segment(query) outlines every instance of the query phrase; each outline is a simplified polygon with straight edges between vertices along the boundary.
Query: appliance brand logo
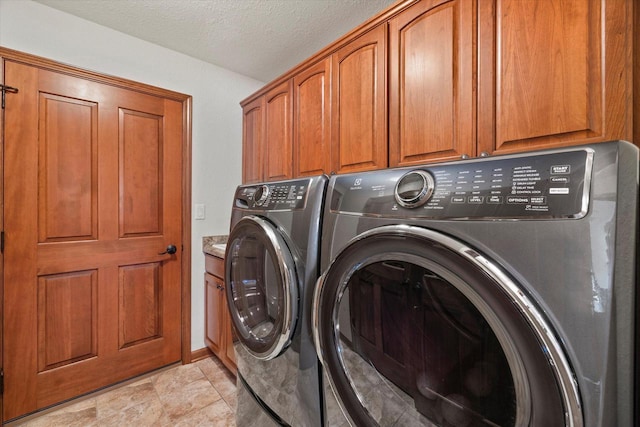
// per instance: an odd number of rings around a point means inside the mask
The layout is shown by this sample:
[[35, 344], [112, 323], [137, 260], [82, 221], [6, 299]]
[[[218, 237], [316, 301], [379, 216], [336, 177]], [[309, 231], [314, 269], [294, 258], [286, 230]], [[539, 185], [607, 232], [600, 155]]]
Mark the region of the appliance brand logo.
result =
[[350, 187], [350, 190], [361, 190], [362, 188], [361, 183], [362, 185], [362, 179], [360, 178], [356, 178], [353, 184], [354, 185]]

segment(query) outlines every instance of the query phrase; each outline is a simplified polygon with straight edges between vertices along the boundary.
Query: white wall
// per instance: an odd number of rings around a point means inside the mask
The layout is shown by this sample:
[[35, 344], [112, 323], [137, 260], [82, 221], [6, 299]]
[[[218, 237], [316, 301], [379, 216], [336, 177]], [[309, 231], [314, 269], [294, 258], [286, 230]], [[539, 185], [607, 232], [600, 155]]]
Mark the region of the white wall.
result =
[[239, 102], [265, 84], [264, 83], [107, 28], [29, 0], [0, 0], [0, 46], [48, 58], [60, 62], [110, 75], [130, 79], [193, 96], [192, 137], [192, 204], [204, 203], [206, 207], [206, 220], [192, 220], [192, 326], [191, 349], [196, 350], [204, 347], [204, 302], [202, 236], [228, 234], [231, 204], [234, 190], [241, 180], [241, 160], [242, 116]]

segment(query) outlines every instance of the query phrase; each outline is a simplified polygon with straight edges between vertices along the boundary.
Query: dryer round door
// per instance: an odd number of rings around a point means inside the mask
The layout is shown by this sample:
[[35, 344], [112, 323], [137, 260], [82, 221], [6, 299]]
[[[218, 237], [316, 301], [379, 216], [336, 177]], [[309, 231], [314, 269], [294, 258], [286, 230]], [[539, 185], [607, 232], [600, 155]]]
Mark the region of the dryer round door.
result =
[[255, 357], [262, 360], [269, 360], [278, 356], [289, 344], [294, 330], [297, 310], [298, 296], [296, 273], [293, 257], [283, 237], [272, 223], [265, 219], [255, 216], [247, 216], [236, 223], [231, 232], [228, 240], [225, 258], [225, 278], [228, 306], [234, 329], [241, 344]]
[[419, 227], [400, 225], [381, 227], [362, 234], [341, 251], [318, 281], [314, 295], [313, 327], [316, 347], [331, 389], [341, 410], [353, 425], [524, 426], [581, 426], [583, 422], [579, 395], [572, 371], [561, 345], [545, 318], [524, 290], [495, 263], [464, 244], [441, 233]]

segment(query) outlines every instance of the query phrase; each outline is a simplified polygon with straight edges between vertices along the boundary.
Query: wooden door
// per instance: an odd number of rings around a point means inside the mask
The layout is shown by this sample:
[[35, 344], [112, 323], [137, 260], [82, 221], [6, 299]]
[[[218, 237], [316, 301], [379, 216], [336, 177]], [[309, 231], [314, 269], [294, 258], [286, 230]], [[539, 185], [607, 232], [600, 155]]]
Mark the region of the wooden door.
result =
[[633, 42], [631, 2], [623, 0], [548, 0], [540, 1], [494, 0], [479, 2], [479, 20], [478, 143], [481, 151], [503, 153], [533, 149], [597, 142], [613, 139], [630, 139], [632, 135], [632, 58], [631, 51]]
[[[183, 117], [181, 102], [5, 60], [5, 82], [20, 89], [6, 104], [4, 191], [5, 202], [4, 323], [5, 421], [159, 367], [181, 360], [182, 153]], [[175, 254], [161, 254], [171, 244], [178, 246]]]
[[293, 177], [292, 134], [292, 96], [291, 79], [270, 90], [265, 96], [265, 119], [264, 162], [265, 180], [269, 181], [289, 179]]
[[264, 181], [263, 167], [264, 135], [264, 116], [265, 112], [264, 95], [243, 106], [243, 125], [242, 180], [243, 183], [255, 183]]
[[390, 83], [389, 88], [389, 165], [393, 167], [424, 163], [428, 161], [457, 159], [464, 155], [475, 156], [473, 79], [474, 29], [474, 9], [470, 2], [462, 1], [424, 0], [399, 14], [389, 22]]
[[294, 177], [304, 176], [319, 175], [324, 173], [329, 174], [331, 170], [331, 92], [331, 58], [329, 57], [295, 75], [293, 80], [294, 96]]
[[[4, 230], [3, 223], [4, 225], [4, 145], [4, 115], [2, 109], [0, 109], [0, 172], [0, 199], [0, 227]], [[2, 249], [0, 252], [0, 320], [4, 319], [4, 243], [0, 242]], [[3, 357], [4, 351], [4, 322], [0, 321], [0, 368], [4, 373], [4, 361]], [[0, 426], [4, 420], [3, 393], [0, 393]], [[4, 67], [0, 58], [0, 84], [5, 84], [4, 74]]]
[[332, 161], [332, 170], [339, 173], [387, 168], [386, 71], [386, 26], [380, 25], [349, 43], [334, 54], [332, 60], [332, 145], [331, 149]]

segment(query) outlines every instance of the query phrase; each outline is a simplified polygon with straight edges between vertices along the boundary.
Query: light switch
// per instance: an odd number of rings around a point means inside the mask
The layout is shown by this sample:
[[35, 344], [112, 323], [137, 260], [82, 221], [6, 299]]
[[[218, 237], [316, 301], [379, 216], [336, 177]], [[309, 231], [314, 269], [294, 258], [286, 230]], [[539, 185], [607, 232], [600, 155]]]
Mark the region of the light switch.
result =
[[206, 216], [206, 208], [205, 204], [195, 204], [195, 219], [198, 220], [204, 220]]

